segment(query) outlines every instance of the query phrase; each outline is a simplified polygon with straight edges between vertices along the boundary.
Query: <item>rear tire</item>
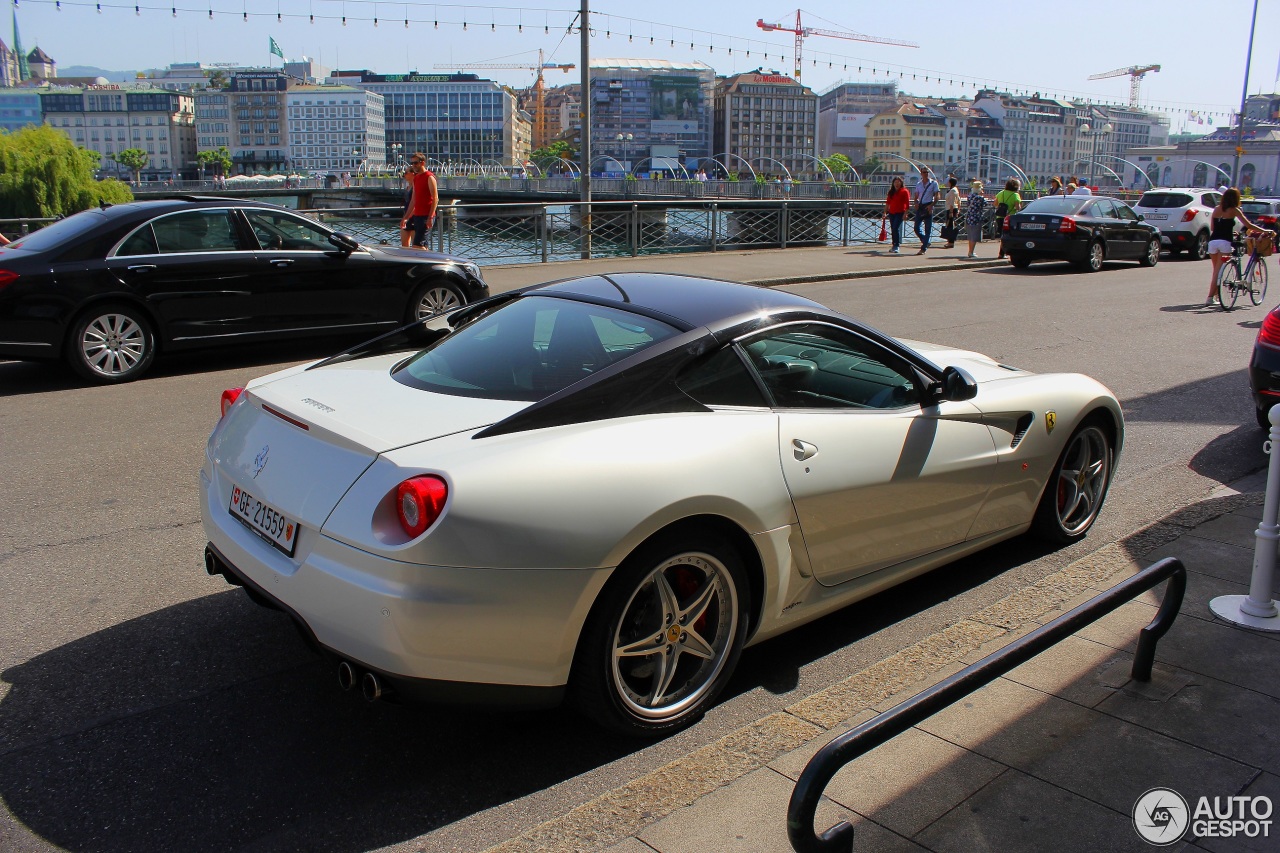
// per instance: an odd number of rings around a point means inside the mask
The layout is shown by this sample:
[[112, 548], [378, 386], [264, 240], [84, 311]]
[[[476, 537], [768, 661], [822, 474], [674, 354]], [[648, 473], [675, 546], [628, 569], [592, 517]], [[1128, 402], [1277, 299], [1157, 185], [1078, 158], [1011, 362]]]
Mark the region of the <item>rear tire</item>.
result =
[[1145, 253], [1140, 260], [1140, 265], [1147, 267], [1153, 267], [1158, 264], [1161, 249], [1161, 245], [1159, 239], [1152, 239], [1149, 243]]
[[1269, 419], [1269, 410], [1263, 409], [1259, 409], [1255, 407], [1255, 416], [1259, 427], [1264, 430], [1269, 431], [1271, 426]]
[[1234, 307], [1239, 295], [1239, 278], [1238, 273], [1233, 263], [1224, 263], [1219, 272], [1217, 294], [1219, 303], [1224, 310], [1228, 310]]
[[117, 384], [136, 380], [149, 368], [155, 356], [156, 346], [154, 334], [150, 322], [141, 311], [129, 305], [113, 303], [96, 306], [80, 315], [73, 324], [71, 334], [66, 344], [65, 356], [70, 368], [83, 378], [96, 384]]
[[1113, 457], [1112, 441], [1101, 418], [1096, 416], [1088, 419], [1071, 435], [1046, 484], [1032, 526], [1033, 533], [1056, 545], [1070, 544], [1084, 537], [1096, 519], [1109, 487]]
[[1207, 259], [1209, 254], [1208, 250], [1209, 238], [1208, 232], [1202, 231], [1197, 234], [1194, 244], [1188, 249], [1189, 255], [1193, 260], [1201, 261]]
[[745, 641], [752, 597], [740, 557], [728, 543], [714, 534], [691, 531], [657, 539], [636, 550], [614, 573], [599, 596], [583, 629], [570, 676], [570, 699], [586, 717], [618, 733], [642, 737], [663, 737], [699, 720], [731, 677]]
[[1031, 264], [1031, 260], [1029, 257], [1017, 255], [1010, 255], [1010, 261], [1011, 265], [1017, 268], [1022, 269], [1028, 268]]
[[1102, 269], [1105, 257], [1105, 251], [1101, 241], [1095, 241], [1090, 244], [1087, 257], [1084, 260], [1077, 263], [1077, 267], [1087, 272], [1097, 272]]

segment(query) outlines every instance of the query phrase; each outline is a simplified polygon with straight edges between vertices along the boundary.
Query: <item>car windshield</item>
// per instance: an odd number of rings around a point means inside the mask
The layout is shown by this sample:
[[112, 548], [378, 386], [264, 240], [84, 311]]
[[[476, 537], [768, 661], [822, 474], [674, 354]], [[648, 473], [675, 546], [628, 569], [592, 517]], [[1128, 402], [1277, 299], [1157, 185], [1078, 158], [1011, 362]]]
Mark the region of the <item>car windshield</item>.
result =
[[1021, 212], [1029, 214], [1071, 214], [1076, 212], [1085, 204], [1092, 200], [1093, 197], [1051, 196], [1038, 199], [1027, 205]]
[[7, 248], [38, 252], [44, 251], [57, 247], [65, 242], [69, 242], [101, 226], [107, 217], [99, 210], [94, 209], [82, 212], [52, 223], [30, 234], [12, 242]]
[[1148, 192], [1143, 195], [1138, 203], [1138, 207], [1155, 208], [1180, 208], [1192, 203], [1193, 199], [1191, 195], [1183, 193], [1163, 192]]
[[1246, 202], [1241, 203], [1241, 210], [1247, 215], [1271, 214], [1272, 203], [1267, 202]]
[[416, 388], [449, 395], [511, 400], [538, 401], [630, 355], [679, 333], [676, 328], [652, 318], [604, 306], [554, 297], [530, 296], [513, 301], [469, 324], [412, 357], [392, 374], [399, 382]]

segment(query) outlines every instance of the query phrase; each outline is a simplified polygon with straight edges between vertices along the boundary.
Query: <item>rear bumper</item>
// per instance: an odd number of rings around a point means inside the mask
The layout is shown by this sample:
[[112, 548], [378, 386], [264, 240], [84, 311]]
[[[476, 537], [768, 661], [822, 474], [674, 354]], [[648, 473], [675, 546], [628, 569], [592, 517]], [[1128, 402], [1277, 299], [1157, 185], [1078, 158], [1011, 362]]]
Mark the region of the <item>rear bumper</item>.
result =
[[296, 556], [288, 558], [234, 519], [201, 470], [201, 512], [211, 554], [242, 584], [292, 617], [321, 650], [389, 680], [403, 695], [439, 702], [547, 707], [560, 701], [583, 622], [612, 569], [492, 569], [419, 565], [389, 560], [352, 547], [312, 530], [300, 532]]
[[1081, 262], [1087, 259], [1090, 245], [1087, 241], [1079, 240], [1065, 241], [1044, 239], [1031, 236], [1010, 236], [1006, 233], [1001, 240], [1001, 251], [1008, 255], [1015, 255], [1036, 260], [1062, 260], [1074, 262]]

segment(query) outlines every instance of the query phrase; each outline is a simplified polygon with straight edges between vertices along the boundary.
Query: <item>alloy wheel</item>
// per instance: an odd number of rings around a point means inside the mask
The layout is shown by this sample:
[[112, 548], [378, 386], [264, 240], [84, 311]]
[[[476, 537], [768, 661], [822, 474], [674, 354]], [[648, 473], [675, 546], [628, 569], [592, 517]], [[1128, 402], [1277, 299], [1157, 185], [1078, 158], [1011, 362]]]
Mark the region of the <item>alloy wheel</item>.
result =
[[130, 316], [124, 314], [108, 313], [91, 320], [85, 327], [79, 343], [84, 363], [94, 372], [105, 377], [116, 378], [127, 374], [141, 364], [148, 355], [148, 337], [144, 328]]
[[462, 300], [454, 289], [443, 285], [430, 288], [423, 292], [416, 306], [416, 319], [421, 320], [439, 313], [455, 309], [463, 304]]
[[1109, 442], [1104, 432], [1098, 427], [1090, 425], [1073, 436], [1058, 471], [1055, 485], [1057, 516], [1062, 529], [1067, 535], [1074, 536], [1086, 530], [1093, 522], [1104, 498], [1109, 478], [1111, 454]]

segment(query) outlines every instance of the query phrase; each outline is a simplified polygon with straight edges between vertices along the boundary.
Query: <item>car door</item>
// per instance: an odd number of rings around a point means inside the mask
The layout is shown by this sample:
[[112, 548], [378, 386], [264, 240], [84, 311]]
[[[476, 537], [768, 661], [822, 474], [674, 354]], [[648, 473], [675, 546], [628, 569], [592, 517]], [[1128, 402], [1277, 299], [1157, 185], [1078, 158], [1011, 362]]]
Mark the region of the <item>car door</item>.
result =
[[1102, 233], [1107, 245], [1107, 256], [1112, 259], [1125, 259], [1133, 256], [1132, 242], [1123, 224], [1116, 216], [1114, 205], [1110, 198], [1098, 198], [1091, 202], [1086, 209], [1085, 215], [1095, 222], [1095, 227]]
[[161, 322], [161, 334], [169, 342], [181, 345], [250, 334], [255, 331], [261, 304], [255, 285], [255, 257], [244, 241], [229, 208], [197, 208], [170, 213], [151, 219], [126, 236], [103, 261], [106, 273], [145, 299]]
[[990, 489], [996, 466], [995, 444], [976, 407], [966, 402], [949, 402], [923, 407], [923, 377], [909, 362], [872, 341], [841, 327], [818, 323], [784, 325], [752, 337], [742, 344], [779, 417], [779, 455], [815, 575], [822, 584], [834, 585], [964, 541]]
[[264, 322], [279, 333], [369, 327], [399, 322], [398, 311], [405, 295], [393, 286], [394, 265], [381, 263], [365, 250], [343, 252], [329, 241], [329, 231], [306, 217], [288, 211], [266, 208], [242, 208], [242, 212], [257, 244], [258, 274], [264, 294], [265, 311]]
[[1137, 213], [1125, 203], [1118, 200], [1112, 200], [1115, 216], [1123, 228], [1132, 253], [1129, 257], [1140, 258], [1145, 256], [1147, 247], [1151, 238], [1150, 232], [1138, 218]]

